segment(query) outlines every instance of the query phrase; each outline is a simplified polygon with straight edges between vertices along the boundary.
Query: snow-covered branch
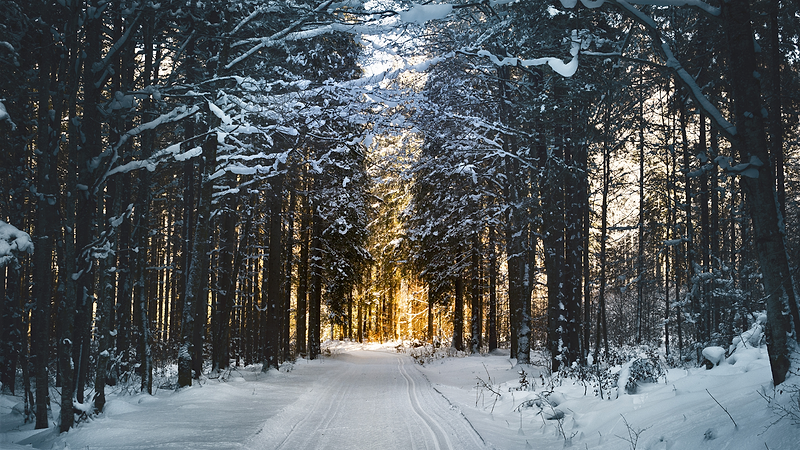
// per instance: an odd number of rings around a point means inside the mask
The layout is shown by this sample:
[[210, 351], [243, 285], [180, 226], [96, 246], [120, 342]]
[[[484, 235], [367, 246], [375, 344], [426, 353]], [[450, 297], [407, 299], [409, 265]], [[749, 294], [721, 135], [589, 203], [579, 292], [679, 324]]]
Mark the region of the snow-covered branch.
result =
[[15, 260], [15, 253], [20, 252], [33, 253], [34, 247], [30, 235], [27, 233], [18, 229], [12, 225], [0, 220], [0, 267], [3, 267]]
[[104, 84], [106, 80], [110, 76], [108, 68], [114, 61], [118, 52], [128, 41], [131, 35], [132, 31], [136, 29], [136, 25], [143, 13], [139, 12], [130, 25], [126, 26], [126, 29], [123, 35], [114, 44], [109, 50], [101, 62], [97, 63], [91, 70], [96, 74], [105, 71], [104, 75], [95, 81], [95, 87], [98, 88]]
[[[669, 44], [665, 41], [657, 24], [652, 18], [637, 8], [632, 4], [667, 6], [679, 6], [686, 5], [700, 7], [704, 4], [710, 8], [703, 8], [711, 14], [719, 15], [718, 11], [714, 14], [714, 8], [699, 0], [608, 0], [615, 5], [627, 16], [645, 28], [666, 61], [666, 65], [675, 73], [677, 79], [689, 92], [692, 97], [703, 111], [712, 121], [720, 132], [729, 139], [737, 134], [735, 126], [723, 117], [718, 108], [711, 103], [695, 80], [688, 72], [674, 55]], [[603, 5], [607, 0], [590, 1], [580, 0], [585, 7], [596, 8]], [[578, 0], [561, 0], [562, 5], [566, 8], [572, 8], [576, 6]]]
[[6, 109], [5, 105], [1, 101], [0, 104], [0, 122], [7, 121], [10, 125], [12, 130], [16, 130], [16, 125], [12, 120]]
[[[265, 47], [271, 46], [296, 30], [305, 23], [311, 19], [312, 14], [326, 10], [333, 0], [326, 0], [316, 7], [312, 12], [293, 22], [288, 26], [280, 31], [268, 37], [262, 38], [258, 44], [252, 47], [247, 51], [233, 60], [225, 66], [225, 70], [229, 70], [234, 66], [247, 58], [261, 49]], [[241, 45], [241, 43], [235, 43], [233, 46]]]
[[577, 34], [577, 30], [573, 30], [572, 34], [570, 54], [573, 56], [569, 62], [565, 62], [558, 58], [554, 57], [545, 57], [530, 59], [524, 59], [513, 57], [505, 57], [501, 59], [487, 50], [480, 50], [476, 53], [462, 52], [458, 52], [463, 54], [484, 57], [488, 58], [495, 66], [520, 66], [525, 67], [549, 65], [553, 70], [562, 76], [566, 77], [570, 77], [574, 75], [578, 68], [578, 58], [581, 42]]
[[[628, 0], [631, 4], [655, 6], [688, 6], [698, 8], [711, 15], [716, 16], [720, 16], [720, 9], [702, 0]], [[618, 4], [619, 0], [580, 0], [581, 4], [585, 7], [592, 9], [598, 8], [602, 6], [608, 1]], [[563, 7], [569, 9], [575, 8], [579, 0], [560, 0]]]
[[[199, 106], [195, 105], [189, 108], [182, 106], [177, 107], [168, 113], [164, 114], [153, 120], [142, 124], [128, 131], [120, 137], [119, 141], [114, 145], [111, 160], [108, 166], [113, 166], [118, 158], [118, 151], [129, 139], [138, 135], [145, 131], [154, 129], [160, 125], [178, 121], [191, 116], [200, 110]], [[109, 176], [119, 173], [123, 173], [142, 168], [147, 168], [152, 171], [155, 167], [150, 159], [142, 161], [135, 161], [119, 166], [114, 167], [106, 171], [98, 180], [94, 188], [98, 190]]]

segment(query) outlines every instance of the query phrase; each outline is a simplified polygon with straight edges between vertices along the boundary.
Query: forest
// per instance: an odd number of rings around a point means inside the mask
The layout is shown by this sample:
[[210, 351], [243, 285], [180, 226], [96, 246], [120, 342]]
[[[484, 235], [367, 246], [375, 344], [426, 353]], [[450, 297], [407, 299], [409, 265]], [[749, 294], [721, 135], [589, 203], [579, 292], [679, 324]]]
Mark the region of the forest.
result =
[[[660, 349], [671, 364], [701, 364], [705, 346], [726, 346], [765, 313], [770, 367], [775, 386], [797, 371], [800, 317], [795, 289], [800, 242], [800, 4], [784, 0], [456, 0], [419, 4], [401, 0], [4, 0], [0, 8], [0, 388], [24, 398], [26, 416], [40, 428], [70, 429], [83, 415], [103, 412], [107, 386], [124, 384], [152, 394], [154, 374], [177, 369], [169, 388], [188, 386], [201, 375], [259, 363], [265, 372], [295, 358], [318, 358], [323, 340], [426, 342], [473, 354], [506, 348], [519, 363], [529, 363], [532, 351], [545, 351], [552, 373], [600, 364], [623, 345]], [[49, 403], [60, 402], [60, 417], [48, 419]]]

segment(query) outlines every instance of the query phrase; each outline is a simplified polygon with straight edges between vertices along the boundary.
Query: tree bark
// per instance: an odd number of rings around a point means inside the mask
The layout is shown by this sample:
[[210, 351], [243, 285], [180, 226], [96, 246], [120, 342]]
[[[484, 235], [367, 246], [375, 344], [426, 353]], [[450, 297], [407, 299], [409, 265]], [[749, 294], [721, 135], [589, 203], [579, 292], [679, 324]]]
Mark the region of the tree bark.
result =
[[[60, 277], [59, 292], [61, 296], [58, 315], [59, 319], [57, 324], [58, 334], [59, 368], [61, 383], [61, 406], [59, 432], [65, 432], [74, 425], [74, 410], [72, 406], [75, 399], [75, 391], [74, 362], [72, 358], [77, 287], [76, 281], [72, 275], [76, 273], [77, 253], [75, 242], [76, 204], [76, 194], [62, 199], [64, 209], [62, 249], [62, 264], [59, 269], [69, 276]], [[67, 46], [70, 53], [69, 70], [70, 96], [68, 102], [68, 117], [77, 117], [78, 101], [77, 96], [79, 88], [81, 65], [81, 59], [78, 55], [79, 51], [77, 21], [78, 17], [77, 4], [72, 4], [70, 13], [75, 15], [70, 21], [70, 28], [67, 32]], [[77, 193], [77, 163], [81, 140], [80, 135], [81, 131], [76, 120], [70, 120], [68, 126], [69, 141], [67, 157], [66, 192]]]
[[766, 293], [767, 325], [767, 344], [774, 385], [782, 384], [790, 367], [790, 338], [799, 339], [800, 335], [796, 332], [800, 319], [785, 247], [783, 224], [776, 198], [774, 172], [768, 149], [762, 111], [759, 81], [754, 75], [757, 70], [749, 3], [745, 0], [732, 0], [721, 4], [724, 31], [726, 35], [729, 51], [730, 75], [737, 131], [733, 144], [742, 162], [748, 163], [759, 172], [756, 178], [742, 176], [741, 182], [753, 226], [755, 248], [759, 261]]
[[565, 202], [565, 180], [567, 173], [564, 169], [565, 162], [564, 127], [557, 125], [555, 129], [557, 144], [546, 150], [546, 155], [540, 156], [544, 165], [544, 182], [540, 188], [543, 206], [542, 221], [542, 240], [544, 248], [544, 264], [547, 275], [547, 321], [548, 327], [547, 348], [550, 353], [552, 372], [557, 371], [562, 363], [568, 365], [570, 349], [567, 340], [569, 325], [569, 307], [572, 290], [570, 281], [571, 272], [567, 267], [565, 252], [566, 239]]
[[453, 319], [453, 328], [452, 345], [457, 351], [465, 351], [463, 332], [464, 320], [464, 284], [463, 279], [460, 273], [457, 273], [454, 277], [454, 285], [455, 293]]
[[[282, 292], [283, 274], [282, 269], [283, 251], [282, 228], [282, 208], [283, 174], [272, 176], [270, 184], [269, 203], [270, 212], [269, 231], [269, 252], [267, 264], [266, 285], [266, 292], [262, 289], [262, 295], [266, 294], [267, 319], [266, 326], [265, 352], [262, 370], [266, 371], [272, 368], [278, 368], [279, 364], [282, 306], [283, 301]], [[278, 170], [283, 170], [280, 166]]]
[[320, 341], [322, 286], [322, 277], [323, 273], [322, 260], [322, 233], [323, 229], [322, 218], [315, 212], [312, 219], [313, 223], [311, 245], [311, 278], [310, 295], [308, 307], [308, 341], [307, 346], [309, 359], [316, 359], [320, 353]]
[[[494, 226], [490, 226], [489, 239], [490, 250], [489, 271], [489, 301], [488, 324], [488, 348], [490, 352], [498, 347], [497, 310], [497, 276], [498, 262], [497, 253], [496, 234]], [[432, 324], [432, 317], [429, 317], [429, 323]]]
[[190, 386], [192, 377], [200, 377], [202, 370], [202, 347], [206, 321], [206, 314], [208, 302], [208, 267], [209, 261], [208, 248], [213, 180], [210, 178], [216, 168], [217, 135], [213, 134], [205, 139], [202, 146], [202, 160], [200, 171], [202, 175], [201, 192], [198, 203], [191, 261], [187, 278], [182, 317], [182, 340], [178, 356], [178, 387]]
[[[291, 346], [291, 307], [292, 281], [293, 267], [295, 263], [294, 252], [294, 227], [296, 212], [297, 192], [297, 184], [296, 177], [293, 176], [290, 180], [290, 195], [284, 233], [283, 246], [284, 261], [283, 262], [283, 280], [281, 288], [282, 303], [281, 334], [281, 360], [286, 361], [290, 360], [292, 355]], [[350, 295], [351, 303], [352, 306], [352, 295]], [[293, 169], [292, 174], [296, 174]]]
[[[595, 363], [599, 360], [599, 355], [601, 344], [601, 339], [604, 346], [605, 356], [609, 354], [606, 314], [606, 305], [605, 298], [607, 282], [607, 250], [608, 228], [608, 197], [610, 186], [610, 171], [611, 145], [609, 136], [605, 136], [603, 144], [602, 179], [601, 220], [599, 265], [600, 265], [597, 312], [596, 319], [596, 334], [594, 358]], [[610, 127], [610, 122], [606, 115], [606, 127]]]
[[[221, 213], [220, 226], [217, 289], [217, 295], [215, 299], [212, 320], [212, 370], [218, 371], [226, 369], [229, 365], [230, 357], [230, 331], [231, 313], [235, 298], [238, 275], [238, 268], [237, 263], [241, 260], [236, 248], [236, 200], [230, 197], [224, 198], [224, 207]], [[235, 186], [235, 178], [229, 180], [229, 187]], [[246, 220], [249, 225], [252, 215], [248, 215]], [[248, 228], [247, 224], [244, 228]]]

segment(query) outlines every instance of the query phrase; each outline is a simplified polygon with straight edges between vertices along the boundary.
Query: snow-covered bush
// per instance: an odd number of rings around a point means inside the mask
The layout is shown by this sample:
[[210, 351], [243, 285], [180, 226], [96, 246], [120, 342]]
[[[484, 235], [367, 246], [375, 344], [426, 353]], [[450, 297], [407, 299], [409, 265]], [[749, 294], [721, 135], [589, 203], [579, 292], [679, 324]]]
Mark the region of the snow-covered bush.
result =
[[766, 323], [767, 317], [765, 312], [760, 312], [755, 316], [755, 320], [750, 329], [733, 337], [732, 342], [728, 350], [728, 354], [734, 354], [737, 350], [749, 348], [758, 348], [765, 343], [764, 327]]
[[559, 385], [568, 380], [575, 384], [583, 384], [585, 395], [591, 386], [594, 395], [604, 398], [617, 396], [620, 391], [635, 393], [639, 384], [656, 382], [666, 374], [667, 365], [656, 350], [648, 346], [622, 347], [611, 349], [609, 353], [601, 356], [595, 361], [590, 359], [590, 364], [585, 366], [575, 363], [568, 367], [562, 366], [557, 373], [553, 375], [554, 384]]
[[[663, 363], [654, 351], [642, 357], [638, 357], [626, 363], [620, 371], [620, 387], [623, 387], [625, 392], [629, 394], [633, 394], [637, 392], [638, 388], [641, 383], [657, 383], [659, 379], [666, 376], [666, 369]], [[624, 387], [621, 385], [624, 379]]]
[[706, 364], [709, 369], [720, 364], [725, 358], [725, 350], [721, 347], [715, 346], [711, 346], [703, 349], [702, 354], [708, 364]]
[[409, 346], [406, 345], [397, 347], [398, 352], [403, 352], [414, 358], [417, 363], [424, 365], [434, 360], [450, 357], [463, 357], [467, 355], [464, 351], [459, 351], [450, 346], [441, 346], [433, 344], [419, 342], [418, 344]]

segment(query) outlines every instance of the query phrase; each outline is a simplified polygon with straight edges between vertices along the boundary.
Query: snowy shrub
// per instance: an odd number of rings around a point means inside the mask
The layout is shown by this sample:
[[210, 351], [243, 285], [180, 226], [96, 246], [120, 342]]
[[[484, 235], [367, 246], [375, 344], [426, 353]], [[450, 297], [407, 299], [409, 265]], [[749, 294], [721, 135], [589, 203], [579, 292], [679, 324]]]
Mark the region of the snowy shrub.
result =
[[[611, 352], [607, 359], [609, 367], [606, 371], [610, 374], [603, 380], [602, 387], [610, 397], [613, 388], [617, 387], [617, 396], [621, 390], [630, 394], [635, 393], [641, 383], [653, 383], [666, 376], [666, 364], [662, 360], [656, 349], [646, 346], [639, 347], [622, 347]], [[612, 376], [616, 371], [616, 379]]]
[[765, 312], [762, 312], [757, 315], [753, 324], [750, 329], [733, 337], [732, 342], [727, 353], [732, 354], [739, 349], [752, 348], [758, 348], [765, 343], [764, 327], [767, 319]]
[[645, 357], [641, 357], [634, 359], [628, 363], [626, 369], [624, 365], [620, 373], [621, 380], [624, 374], [625, 384], [624, 389], [627, 394], [635, 394], [640, 383], [656, 383], [660, 377], [665, 377], [666, 371], [664, 366], [656, 354], [652, 354]]
[[[553, 377], [555, 384], [560, 385], [565, 381], [569, 380], [574, 384], [581, 384], [584, 388], [584, 395], [588, 394], [588, 388], [592, 386], [595, 395], [599, 395], [599, 385], [603, 383], [603, 379], [609, 375], [607, 371], [599, 371], [599, 365], [589, 365], [585, 366], [580, 364], [575, 363], [569, 366], [562, 365], [557, 373]], [[615, 377], [614, 382], [617, 382]]]
[[574, 363], [568, 366], [562, 365], [559, 369], [551, 378], [551, 386], [559, 386], [567, 381], [584, 386], [584, 395], [591, 389], [595, 395], [604, 398], [611, 398], [614, 392], [624, 391], [630, 393], [635, 393], [639, 384], [644, 383], [653, 383], [666, 376], [667, 364], [659, 354], [657, 350], [648, 346], [622, 347], [611, 349], [608, 354], [602, 354], [595, 360], [589, 359], [591, 364], [585, 365]]
[[464, 357], [467, 355], [465, 352], [456, 350], [452, 347], [446, 346], [439, 346], [426, 343], [421, 345], [411, 346], [407, 346], [397, 350], [403, 352], [414, 358], [415, 361], [421, 365], [427, 364], [434, 360], [452, 357]]
[[553, 410], [562, 402], [563, 398], [555, 395], [553, 391], [544, 391], [540, 393], [537, 393], [534, 398], [529, 398], [519, 404], [519, 405], [513, 409], [518, 412], [527, 409], [538, 409], [538, 413], [541, 413], [546, 410]]
[[511, 386], [508, 388], [509, 392], [514, 391], [527, 391], [534, 390], [535, 386], [535, 380], [533, 384], [528, 378], [528, 374], [525, 370], [520, 367], [518, 374], [519, 378], [518, 384], [514, 386]]
[[709, 369], [720, 364], [724, 360], [725, 356], [725, 350], [721, 347], [715, 346], [711, 346], [703, 349], [702, 354], [705, 359], [709, 364], [706, 364], [707, 368]]

